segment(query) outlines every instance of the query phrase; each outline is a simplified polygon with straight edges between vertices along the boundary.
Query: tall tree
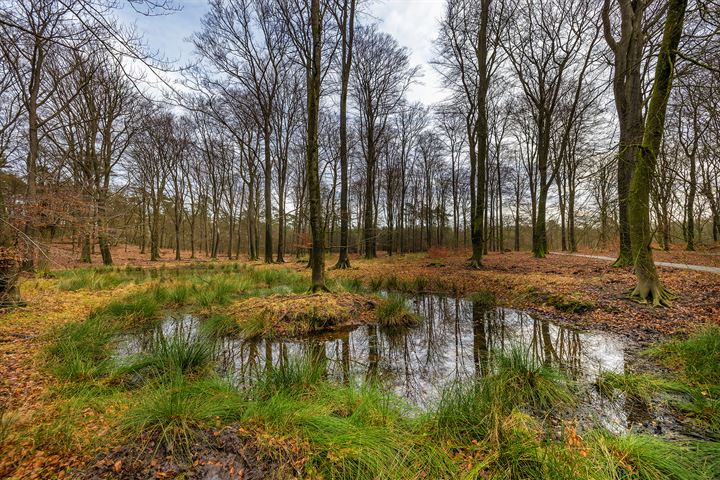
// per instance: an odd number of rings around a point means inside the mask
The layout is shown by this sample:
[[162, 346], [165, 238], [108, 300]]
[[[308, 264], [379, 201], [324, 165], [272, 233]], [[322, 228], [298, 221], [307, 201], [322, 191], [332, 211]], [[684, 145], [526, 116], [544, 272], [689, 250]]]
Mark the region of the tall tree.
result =
[[[246, 114], [254, 119], [262, 134], [263, 141], [264, 209], [265, 230], [264, 257], [266, 263], [273, 263], [272, 224], [272, 116], [276, 107], [277, 95], [287, 67], [286, 53], [288, 45], [287, 39], [279, 18], [275, 15], [272, 2], [265, 0], [211, 0], [209, 11], [202, 20], [203, 31], [195, 34], [194, 43], [198, 52], [224, 76], [239, 83], [248, 94], [253, 104], [248, 106]], [[227, 90], [226, 84], [208, 79], [216, 88]]]
[[[634, 153], [634, 159], [628, 194], [628, 217], [632, 258], [637, 279], [637, 284], [630, 296], [642, 302], [652, 302], [653, 306], [668, 305], [670, 294], [662, 287], [653, 259], [651, 245], [653, 232], [650, 223], [650, 188], [655, 172], [659, 150], [663, 137], [668, 100], [671, 92], [678, 45], [682, 36], [687, 0], [668, 0], [662, 38], [656, 63], [651, 95], [644, 123], [639, 133], [641, 138], [640, 142], [630, 146]], [[613, 36], [609, 20], [610, 0], [606, 0], [603, 12], [606, 40], [615, 54], [617, 71], [620, 63], [628, 57], [622, 53], [628, 49], [623, 41], [630, 42], [632, 37], [642, 35], [642, 25], [633, 11], [629, 2], [620, 2], [620, 14], [622, 25], [622, 36], [618, 42]], [[625, 114], [632, 118], [642, 117], [642, 103], [630, 103], [625, 101], [624, 91], [616, 92], [616, 103], [619, 115]], [[620, 107], [637, 110], [633, 111], [622, 111]]]
[[341, 49], [340, 56], [341, 69], [339, 136], [341, 178], [340, 183], [340, 238], [339, 257], [335, 268], [349, 268], [350, 264], [348, 252], [349, 234], [349, 203], [348, 166], [349, 162], [347, 116], [348, 91], [352, 64], [353, 47], [355, 32], [356, 0], [335, 0], [340, 5], [332, 10], [339, 28]]
[[363, 139], [362, 145], [366, 169], [363, 214], [365, 256], [369, 258], [375, 258], [377, 241], [375, 228], [376, 220], [375, 200], [376, 196], [376, 172], [379, 154], [379, 143], [386, 130], [390, 116], [402, 102], [404, 95], [417, 73], [417, 67], [409, 68], [409, 54], [406, 48], [400, 47], [396, 40], [389, 35], [381, 32], [374, 25], [360, 28], [357, 33], [355, 48], [355, 61], [353, 66], [352, 92], [359, 114], [359, 118]]
[[320, 8], [320, 0], [311, 0], [310, 10], [312, 38], [312, 56], [307, 69], [307, 147], [306, 166], [308, 174], [308, 186], [310, 205], [310, 224], [312, 236], [311, 264], [312, 272], [312, 292], [326, 290], [324, 274], [324, 233], [321, 226], [321, 202], [320, 191], [318, 131], [322, 66], [321, 62], [322, 44], [322, 22]]

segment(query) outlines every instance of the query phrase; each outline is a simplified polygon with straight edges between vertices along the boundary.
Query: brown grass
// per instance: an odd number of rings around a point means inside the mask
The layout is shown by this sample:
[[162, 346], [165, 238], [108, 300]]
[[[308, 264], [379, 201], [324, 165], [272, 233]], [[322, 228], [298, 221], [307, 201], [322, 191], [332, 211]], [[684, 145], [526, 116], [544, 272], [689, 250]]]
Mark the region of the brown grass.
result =
[[244, 334], [252, 336], [262, 336], [277, 335], [282, 336], [301, 335], [316, 331], [355, 326], [374, 322], [372, 312], [378, 301], [374, 296], [345, 293], [315, 293], [311, 294], [298, 294], [276, 295], [265, 297], [255, 297], [237, 302], [229, 307], [228, 313], [237, 320]]

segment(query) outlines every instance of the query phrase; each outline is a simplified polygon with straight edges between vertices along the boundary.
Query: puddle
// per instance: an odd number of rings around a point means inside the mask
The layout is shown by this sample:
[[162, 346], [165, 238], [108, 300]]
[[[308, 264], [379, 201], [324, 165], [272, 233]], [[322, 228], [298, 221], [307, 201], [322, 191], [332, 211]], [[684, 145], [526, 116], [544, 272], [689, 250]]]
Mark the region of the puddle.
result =
[[[521, 351], [535, 362], [553, 364], [582, 384], [590, 385], [602, 370], [622, 373], [626, 367], [625, 344], [621, 338], [610, 334], [577, 331], [545, 320], [535, 319], [525, 312], [503, 308], [485, 309], [468, 300], [435, 295], [407, 297], [408, 304], [422, 319], [418, 326], [400, 331], [390, 331], [377, 326], [363, 326], [347, 331], [296, 339], [251, 340], [228, 337], [217, 339], [216, 352], [220, 373], [231, 376], [239, 385], [248, 385], [271, 365], [277, 367], [304, 356], [326, 360], [327, 377], [339, 382], [364, 380], [370, 377], [377, 380], [386, 388], [422, 409], [437, 400], [442, 389], [454, 382], [485, 375], [492, 369], [493, 356], [500, 352]], [[631, 429], [650, 430], [656, 428], [657, 420], [649, 418], [647, 413], [623, 400], [609, 401], [590, 387], [583, 390], [580, 410], [573, 414], [585, 418], [585, 424], [601, 425], [615, 432]], [[120, 337], [116, 356], [120, 358], [148, 350], [160, 332], [166, 336], [179, 335], [190, 337], [197, 335], [201, 319], [188, 315], [168, 316], [156, 330]]]

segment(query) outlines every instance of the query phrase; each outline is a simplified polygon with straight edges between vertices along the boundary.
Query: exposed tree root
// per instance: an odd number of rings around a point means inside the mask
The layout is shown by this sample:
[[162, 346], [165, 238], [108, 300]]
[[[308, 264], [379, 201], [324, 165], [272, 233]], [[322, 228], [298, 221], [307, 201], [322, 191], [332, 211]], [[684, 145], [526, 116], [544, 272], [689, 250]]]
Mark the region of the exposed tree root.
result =
[[617, 259], [610, 265], [613, 267], [620, 268], [634, 265], [634, 263], [631, 256], [623, 253], [621, 252]]
[[331, 293], [331, 291], [327, 286], [323, 284], [324, 285], [313, 285], [308, 291], [308, 293], [321, 293], [319, 292]]
[[668, 290], [663, 287], [659, 282], [645, 281], [638, 282], [638, 284], [630, 294], [630, 298], [642, 304], [650, 304], [654, 307], [671, 307], [671, 300], [676, 297]]
[[346, 269], [350, 268], [350, 263], [349, 258], [345, 258], [345, 259], [338, 260], [338, 261], [334, 267], [336, 269]]
[[475, 258], [471, 258], [467, 264], [468, 268], [477, 269], [479, 269], [483, 267], [481, 260]]

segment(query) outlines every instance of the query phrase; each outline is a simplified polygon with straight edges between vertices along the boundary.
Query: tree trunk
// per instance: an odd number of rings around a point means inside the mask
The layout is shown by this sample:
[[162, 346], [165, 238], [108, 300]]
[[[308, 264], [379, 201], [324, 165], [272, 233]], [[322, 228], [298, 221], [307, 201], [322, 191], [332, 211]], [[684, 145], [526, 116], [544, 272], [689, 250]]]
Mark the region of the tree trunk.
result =
[[340, 120], [339, 128], [341, 176], [340, 213], [341, 219], [339, 257], [335, 267], [342, 269], [351, 267], [348, 253], [349, 233], [349, 226], [348, 163], [347, 122], [347, 108], [348, 88], [352, 63], [352, 51], [354, 35], [355, 7], [357, 0], [350, 0], [348, 12], [348, 1], [344, 3], [341, 29], [342, 55], [341, 89], [340, 94]]
[[473, 136], [477, 147], [475, 154], [476, 165], [474, 178], [476, 187], [471, 223], [472, 233], [472, 256], [470, 262], [470, 267], [477, 268], [481, 266], [483, 252], [485, 248], [484, 220], [486, 185], [486, 171], [488, 147], [487, 94], [488, 87], [487, 52], [487, 34], [491, 0], [481, 0], [480, 23], [478, 33], [477, 63], [478, 71], [477, 119], [476, 135]]
[[272, 226], [272, 203], [271, 192], [272, 184], [271, 143], [271, 130], [269, 124], [269, 115], [266, 113], [265, 124], [263, 129], [264, 139], [264, 198], [265, 212], [264, 216], [265, 220], [265, 246], [264, 259], [265, 263], [273, 263]]
[[321, 37], [320, 0], [311, 0], [312, 58], [307, 73], [307, 149], [306, 164], [308, 179], [308, 188], [310, 204], [310, 222], [312, 238], [312, 247], [310, 260], [312, 269], [312, 284], [311, 288], [312, 292], [326, 290], [324, 274], [324, 254], [323, 235], [321, 221], [321, 201], [319, 171], [318, 133], [321, 78]]
[[653, 259], [651, 247], [652, 237], [649, 202], [650, 196], [650, 186], [653, 180], [657, 159], [657, 155], [663, 135], [668, 98], [671, 92], [676, 52], [683, 29], [687, 0], [669, 0], [662, 40], [656, 66], [651, 99], [648, 108], [642, 145], [638, 150], [635, 167], [630, 186], [630, 194], [628, 202], [632, 252], [637, 280], [637, 284], [631, 296], [642, 302], [652, 302], [653, 306], [669, 305], [670, 295], [661, 285]]

